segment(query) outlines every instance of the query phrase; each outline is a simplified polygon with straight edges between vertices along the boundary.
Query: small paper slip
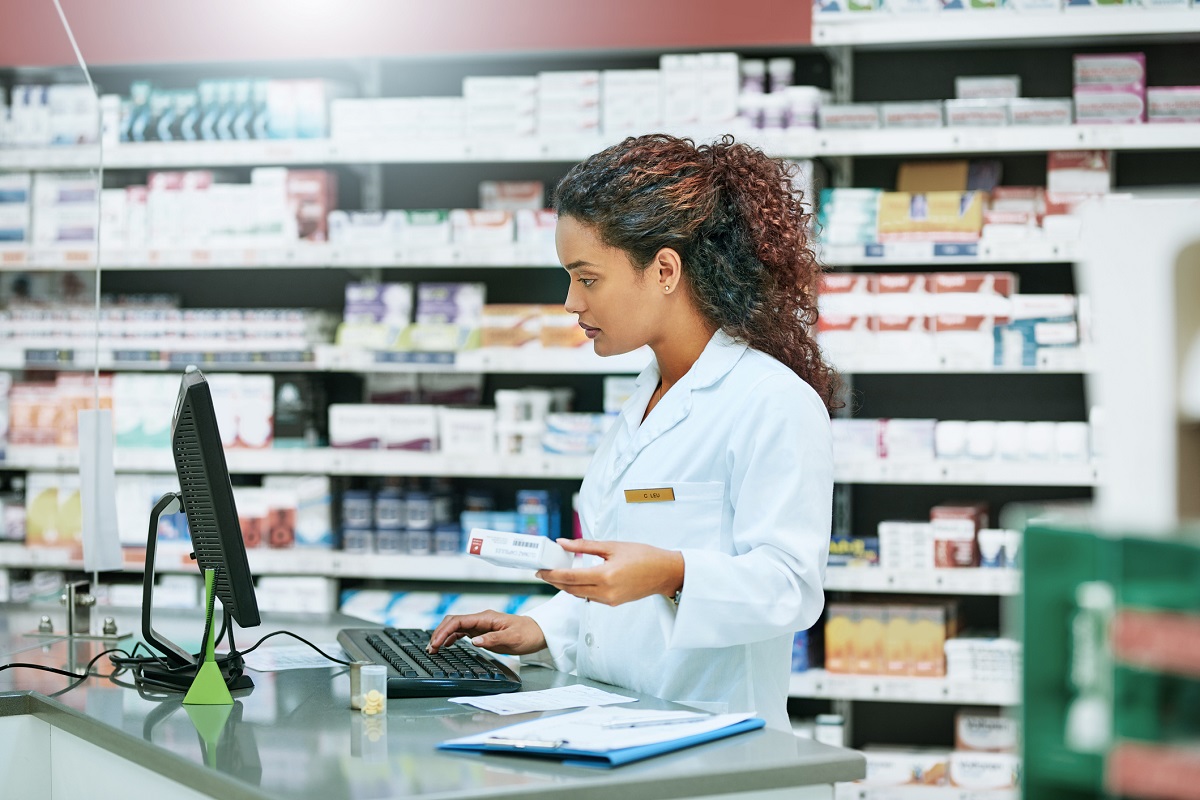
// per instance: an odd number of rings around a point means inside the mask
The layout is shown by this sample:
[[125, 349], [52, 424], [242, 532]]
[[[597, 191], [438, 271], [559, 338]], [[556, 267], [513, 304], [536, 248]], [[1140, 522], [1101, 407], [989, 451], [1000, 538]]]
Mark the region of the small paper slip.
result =
[[636, 698], [623, 696], [584, 685], [571, 685], [543, 690], [495, 695], [449, 698], [450, 702], [472, 705], [484, 710], [503, 715], [511, 715], [529, 712], [600, 706], [637, 701]]
[[[306, 645], [287, 645], [261, 648], [244, 656], [245, 666], [259, 672], [271, 672], [311, 668], [334, 668], [342, 666], [329, 660]], [[319, 648], [335, 658], [350, 660], [339, 644], [335, 643], [316, 643]]]
[[439, 749], [481, 753], [509, 753], [556, 759], [573, 766], [613, 767], [763, 727], [766, 722], [750, 714], [711, 715], [680, 712], [695, 718], [672, 716], [663, 711], [592, 707], [580, 711], [523, 722], [484, 733], [448, 740], [438, 745]]

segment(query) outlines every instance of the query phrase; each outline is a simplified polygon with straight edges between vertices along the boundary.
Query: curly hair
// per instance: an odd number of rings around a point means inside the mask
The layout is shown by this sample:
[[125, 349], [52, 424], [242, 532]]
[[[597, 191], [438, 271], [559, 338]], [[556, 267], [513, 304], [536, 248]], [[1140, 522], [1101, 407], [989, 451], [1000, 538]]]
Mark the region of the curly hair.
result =
[[684, 264], [684, 277], [702, 315], [730, 336], [781, 361], [815, 389], [829, 410], [837, 407], [838, 373], [823, 360], [816, 338], [818, 284], [822, 271], [808, 242], [808, 217], [792, 184], [796, 166], [725, 136], [713, 144], [696, 145], [692, 140], [660, 134], [628, 138], [574, 166], [555, 188], [553, 205], [557, 213], [593, 227], [604, 244], [623, 250], [638, 270], [646, 270], [662, 247], [675, 249]]

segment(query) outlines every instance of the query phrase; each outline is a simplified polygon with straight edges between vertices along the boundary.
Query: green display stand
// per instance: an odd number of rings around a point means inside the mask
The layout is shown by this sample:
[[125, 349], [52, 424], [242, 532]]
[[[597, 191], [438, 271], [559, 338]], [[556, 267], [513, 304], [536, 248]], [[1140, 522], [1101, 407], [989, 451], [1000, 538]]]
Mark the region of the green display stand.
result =
[[223, 705], [232, 706], [234, 702], [222, 673], [216, 662], [215, 655], [215, 631], [214, 620], [215, 588], [215, 571], [207, 568], [204, 572], [206, 597], [206, 635], [203, 644], [203, 661], [183, 701], [184, 705]]
[[1168, 539], [1098, 535], [1092, 531], [1033, 525], [1026, 530], [1024, 543], [1023, 796], [1031, 799], [1080, 800], [1104, 797], [1106, 757], [1115, 742], [1163, 747], [1200, 738], [1200, 678], [1124, 663], [1113, 655], [1109, 636], [1112, 617], [1126, 610], [1200, 617], [1200, 537], [1188, 531]]

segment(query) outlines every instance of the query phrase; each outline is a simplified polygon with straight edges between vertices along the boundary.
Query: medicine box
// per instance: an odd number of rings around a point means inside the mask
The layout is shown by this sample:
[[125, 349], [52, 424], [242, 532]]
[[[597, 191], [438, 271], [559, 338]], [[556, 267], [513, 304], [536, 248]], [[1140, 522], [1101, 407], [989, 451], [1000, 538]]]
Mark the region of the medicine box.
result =
[[960, 709], [955, 716], [955, 750], [970, 752], [1017, 753], [1019, 749], [1019, 725], [1018, 720], [981, 709]]
[[1145, 90], [1131, 87], [1116, 87], [1083, 85], [1076, 86], [1073, 95], [1075, 119], [1078, 124], [1135, 124], [1146, 121], [1146, 107]]
[[1150, 122], [1164, 122], [1195, 123], [1200, 122], [1200, 86], [1164, 86], [1164, 87], [1147, 87], [1147, 109]]
[[881, 127], [881, 118], [879, 106], [872, 104], [822, 104], [818, 111], [818, 117], [819, 127], [823, 129], [872, 129]]
[[483, 309], [481, 337], [481, 347], [517, 348], [531, 346], [540, 347], [542, 307], [536, 304], [486, 304]]
[[1076, 89], [1086, 86], [1117, 88], [1121, 88], [1144, 95], [1146, 84], [1146, 61], [1144, 53], [1133, 52], [1112, 54], [1077, 54], [1073, 56], [1074, 85]]
[[979, 99], [954, 99], [945, 101], [946, 125], [950, 127], [995, 126], [1009, 125], [1009, 101], [1001, 98], [981, 98]]
[[330, 447], [339, 448], [377, 449], [384, 446], [385, 427], [384, 410], [387, 406], [377, 405], [349, 404], [330, 404], [329, 409], [329, 431]]
[[941, 101], [930, 101], [926, 102], [886, 102], [879, 105], [882, 125], [886, 128], [919, 128], [940, 127], [944, 125], [943, 106]]
[[997, 98], [1008, 99], [1020, 97], [1021, 87], [1021, 80], [1019, 75], [1003, 75], [999, 76], [956, 76], [955, 81], [955, 98], [960, 99], [974, 99]]
[[979, 552], [976, 537], [977, 532], [988, 525], [987, 503], [957, 503], [934, 506], [929, 513], [934, 543], [935, 566], [939, 568], [960, 567], [974, 567], [979, 565]]
[[933, 748], [914, 748], [901, 749], [867, 748], [862, 752], [866, 759], [866, 776], [862, 783], [873, 786], [902, 786], [915, 785], [924, 787], [944, 785], [948, 779], [950, 753], [946, 751]]
[[570, 568], [574, 556], [546, 536], [506, 532], [477, 528], [473, 528], [467, 536], [467, 553], [498, 566], [535, 570]]
[[384, 438], [384, 445], [387, 449], [429, 452], [437, 450], [438, 410], [436, 406], [428, 405], [388, 405], [379, 407], [382, 415]]
[[1073, 123], [1073, 100], [1069, 98], [1014, 98], [1009, 101], [1010, 122], [1014, 125], [1068, 125]]

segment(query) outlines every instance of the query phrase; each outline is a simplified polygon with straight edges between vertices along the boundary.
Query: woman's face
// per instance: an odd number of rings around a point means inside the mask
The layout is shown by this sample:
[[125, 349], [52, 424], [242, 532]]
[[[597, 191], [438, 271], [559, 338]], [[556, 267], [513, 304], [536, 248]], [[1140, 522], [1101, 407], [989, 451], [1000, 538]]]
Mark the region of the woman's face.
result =
[[592, 227], [569, 216], [562, 216], [557, 220], [556, 243], [558, 258], [572, 278], [564, 308], [577, 316], [579, 324], [593, 341], [596, 355], [607, 356], [625, 353], [654, 342], [660, 334], [662, 290], [654, 270], [637, 271], [623, 250], [604, 244]]

